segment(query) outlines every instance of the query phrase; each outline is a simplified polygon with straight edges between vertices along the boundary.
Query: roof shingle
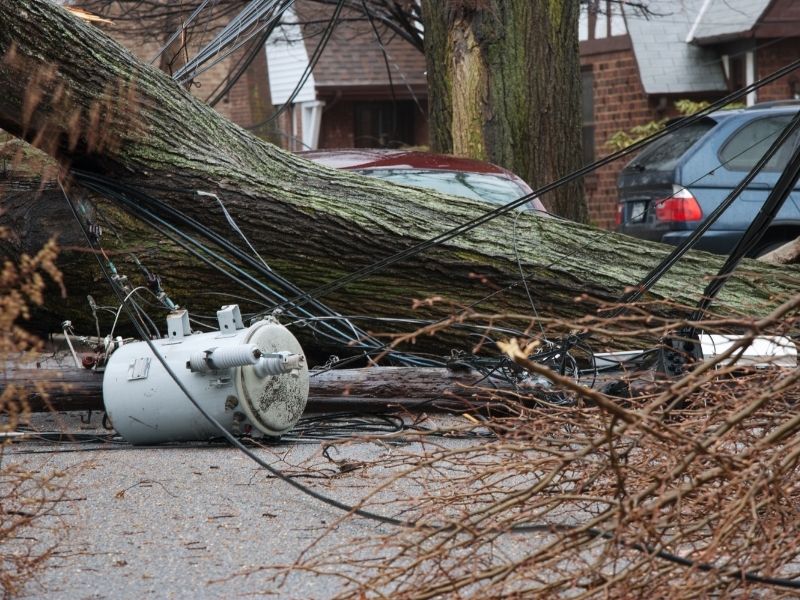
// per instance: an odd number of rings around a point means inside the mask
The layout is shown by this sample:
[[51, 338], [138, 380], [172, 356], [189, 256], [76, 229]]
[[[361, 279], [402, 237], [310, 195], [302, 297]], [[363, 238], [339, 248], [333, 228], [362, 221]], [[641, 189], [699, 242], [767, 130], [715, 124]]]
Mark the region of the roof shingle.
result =
[[[390, 81], [383, 52], [370, 23], [363, 19], [353, 20], [358, 14], [343, 9], [337, 25], [313, 72], [318, 89], [389, 86]], [[426, 85], [426, 68], [424, 55], [409, 43], [376, 22], [381, 41], [385, 49], [393, 84], [399, 90], [412, 85], [416, 91], [424, 90]], [[295, 4], [297, 12], [304, 29], [308, 51], [311, 55], [333, 12], [333, 8], [306, 1], [297, 0]]]

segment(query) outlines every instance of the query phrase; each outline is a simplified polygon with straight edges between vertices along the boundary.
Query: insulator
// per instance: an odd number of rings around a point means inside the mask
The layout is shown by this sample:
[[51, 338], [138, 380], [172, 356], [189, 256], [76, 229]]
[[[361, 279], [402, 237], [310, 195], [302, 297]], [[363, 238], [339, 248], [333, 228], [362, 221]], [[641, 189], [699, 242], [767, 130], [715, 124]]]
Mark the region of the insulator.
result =
[[189, 361], [189, 367], [192, 372], [207, 372], [213, 370], [222, 370], [230, 368], [251, 365], [256, 365], [261, 357], [261, 352], [256, 344], [247, 344], [238, 346], [215, 348], [201, 352], [196, 352], [191, 355]]
[[254, 366], [255, 373], [260, 377], [271, 376], [275, 376], [293, 372], [300, 368], [302, 361], [301, 355], [283, 351], [270, 356], [262, 356]]

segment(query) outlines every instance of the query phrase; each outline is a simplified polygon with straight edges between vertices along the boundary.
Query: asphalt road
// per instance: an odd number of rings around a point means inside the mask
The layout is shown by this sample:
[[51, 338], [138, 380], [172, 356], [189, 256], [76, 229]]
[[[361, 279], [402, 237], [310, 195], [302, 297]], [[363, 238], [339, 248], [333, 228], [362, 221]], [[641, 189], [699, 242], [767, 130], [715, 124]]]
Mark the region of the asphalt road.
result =
[[[340, 512], [271, 477], [235, 448], [223, 447], [137, 448], [125, 445], [100, 446], [85, 443], [57, 444], [30, 440], [13, 443], [5, 452], [4, 464], [13, 462], [43, 473], [63, 471], [70, 482], [66, 498], [55, 505], [55, 514], [35, 534], [42, 544], [58, 539], [56, 554], [24, 591], [21, 598], [64, 599], [186, 598], [249, 597], [323, 599], [333, 597], [342, 584], [341, 579], [296, 571], [275, 583], [276, 567], [291, 565], [312, 543], [316, 552], [335, 547], [344, 540], [386, 531], [389, 526], [352, 516], [336, 526], [334, 532], [320, 541], [316, 539], [342, 516]], [[323, 455], [319, 443], [288, 443], [257, 450], [269, 463], [289, 472], [313, 474], [302, 482], [347, 503], [356, 503], [375, 483], [374, 474], [359, 468], [343, 473]], [[90, 425], [82, 424], [77, 413], [37, 415], [32, 424], [41, 431], [98, 432], [98, 417]], [[356, 463], [389, 453], [414, 451], [415, 444], [399, 446], [358, 442], [339, 448], [336, 457]], [[409, 481], [394, 492], [400, 494], [415, 493]], [[450, 444], [469, 443], [454, 439]]]

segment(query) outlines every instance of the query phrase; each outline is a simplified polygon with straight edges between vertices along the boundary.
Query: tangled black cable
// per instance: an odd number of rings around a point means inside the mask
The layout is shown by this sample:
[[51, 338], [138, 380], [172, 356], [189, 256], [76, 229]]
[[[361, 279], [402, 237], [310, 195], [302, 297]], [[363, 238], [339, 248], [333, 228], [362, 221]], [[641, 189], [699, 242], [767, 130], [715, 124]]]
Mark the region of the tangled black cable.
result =
[[[177, 222], [198, 233], [255, 271], [271, 283], [290, 293], [303, 293], [292, 282], [273, 271], [231, 242], [204, 224], [148, 194], [116, 182], [109, 178], [83, 171], [72, 170], [75, 180], [88, 189], [114, 201], [162, 235], [179, 245], [196, 258], [274, 306], [279, 302], [290, 315], [294, 309], [311, 320], [316, 316], [303, 307], [286, 306], [286, 297], [225, 257], [209, 248], [165, 218]], [[420, 366], [436, 366], [442, 362], [419, 358], [413, 354], [395, 351], [366, 332], [355, 327], [322, 302], [314, 300], [309, 305], [331, 319], [322, 319], [319, 324], [329, 332], [314, 331], [340, 344], [385, 354], [396, 363]], [[344, 333], [332, 324], [333, 318], [344, 322], [352, 330], [352, 336]], [[217, 263], [224, 265], [223, 269]]]
[[[102, 272], [134, 324], [142, 339], [167, 373], [194, 407], [221, 433], [222, 437], [253, 461], [274, 476], [306, 495], [348, 514], [352, 514], [389, 525], [407, 528], [422, 528], [433, 531], [456, 531], [462, 528], [462, 523], [434, 525], [385, 516], [359, 507], [350, 505], [320, 493], [302, 484], [265, 461], [248, 448], [230, 432], [197, 401], [171, 368], [152, 340], [147, 335], [104, 265], [99, 253], [93, 252]], [[645, 544], [627, 542], [618, 539], [613, 532], [606, 532], [592, 527], [581, 532], [585, 535], [594, 538], [607, 539], [623, 546], [655, 556], [673, 563], [707, 572], [717, 570], [715, 566], [705, 563], [700, 563]], [[750, 582], [766, 584], [800, 590], [800, 581], [762, 576], [741, 571], [729, 573], [729, 576]], [[514, 526], [506, 530], [516, 532], [543, 532], [550, 533], [579, 531], [584, 528], [580, 525], [542, 523]], [[96, 250], [92, 239], [73, 202], [62, 186], [65, 198], [91, 249]]]
[[532, 200], [586, 175], [618, 159], [638, 151], [648, 145], [689, 125], [696, 123], [711, 113], [784, 76], [800, 67], [800, 58], [767, 76], [745, 87], [731, 93], [691, 116], [685, 117], [669, 125], [662, 130], [627, 147], [611, 154], [539, 188], [528, 194], [464, 223], [375, 262], [306, 293], [290, 298], [285, 304], [289, 306], [299, 306], [307, 302], [318, 299], [351, 283], [366, 277], [400, 261], [416, 255], [430, 248], [441, 245], [525, 204]]
[[[542, 195], [615, 160], [639, 150], [645, 145], [699, 120], [711, 112], [800, 67], [800, 59], [761, 80], [727, 96], [693, 116], [682, 119], [661, 132], [584, 167], [523, 197], [449, 230], [314, 290], [287, 300], [285, 304], [296, 307], [313, 300], [397, 262], [435, 246], [440, 245], [528, 202], [532, 197]], [[147, 335], [141, 324], [107, 271], [101, 259], [96, 255], [100, 267], [143, 340], [168, 374], [199, 412], [216, 427], [227, 441], [272, 474], [302, 492], [337, 509], [369, 519], [396, 526], [413, 527], [439, 531], [452, 531], [461, 528], [459, 524], [432, 525], [388, 517], [355, 506], [351, 506], [317, 492], [293, 480], [258, 457], [229, 432], [197, 402], [175, 374]], [[649, 545], [618, 540], [614, 533], [590, 528], [581, 532], [592, 538], [608, 539], [629, 548], [644, 552], [674, 563], [707, 572], [717, 570], [716, 566], [681, 557]], [[750, 582], [761, 583], [800, 590], [800, 581], [761, 576], [739, 570], [728, 572], [728, 576]], [[519, 532], [571, 532], [581, 529], [580, 525], [554, 524], [545, 523], [514, 526], [509, 530]], [[90, 246], [94, 248], [93, 241], [69, 196], [65, 193], [66, 199]]]

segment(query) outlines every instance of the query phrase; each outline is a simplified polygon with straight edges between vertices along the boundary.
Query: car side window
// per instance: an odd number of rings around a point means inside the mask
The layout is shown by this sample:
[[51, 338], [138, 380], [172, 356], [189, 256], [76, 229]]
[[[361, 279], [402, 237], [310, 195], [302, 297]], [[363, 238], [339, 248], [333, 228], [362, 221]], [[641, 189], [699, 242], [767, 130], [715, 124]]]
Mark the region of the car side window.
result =
[[[732, 170], [749, 171], [764, 154], [790, 121], [793, 115], [782, 115], [763, 118], [751, 122], [736, 131], [724, 145], [719, 154], [720, 161], [728, 169]], [[782, 171], [785, 167], [793, 149], [796, 145], [798, 132], [796, 130], [793, 135], [786, 141], [764, 167], [764, 171]]]

